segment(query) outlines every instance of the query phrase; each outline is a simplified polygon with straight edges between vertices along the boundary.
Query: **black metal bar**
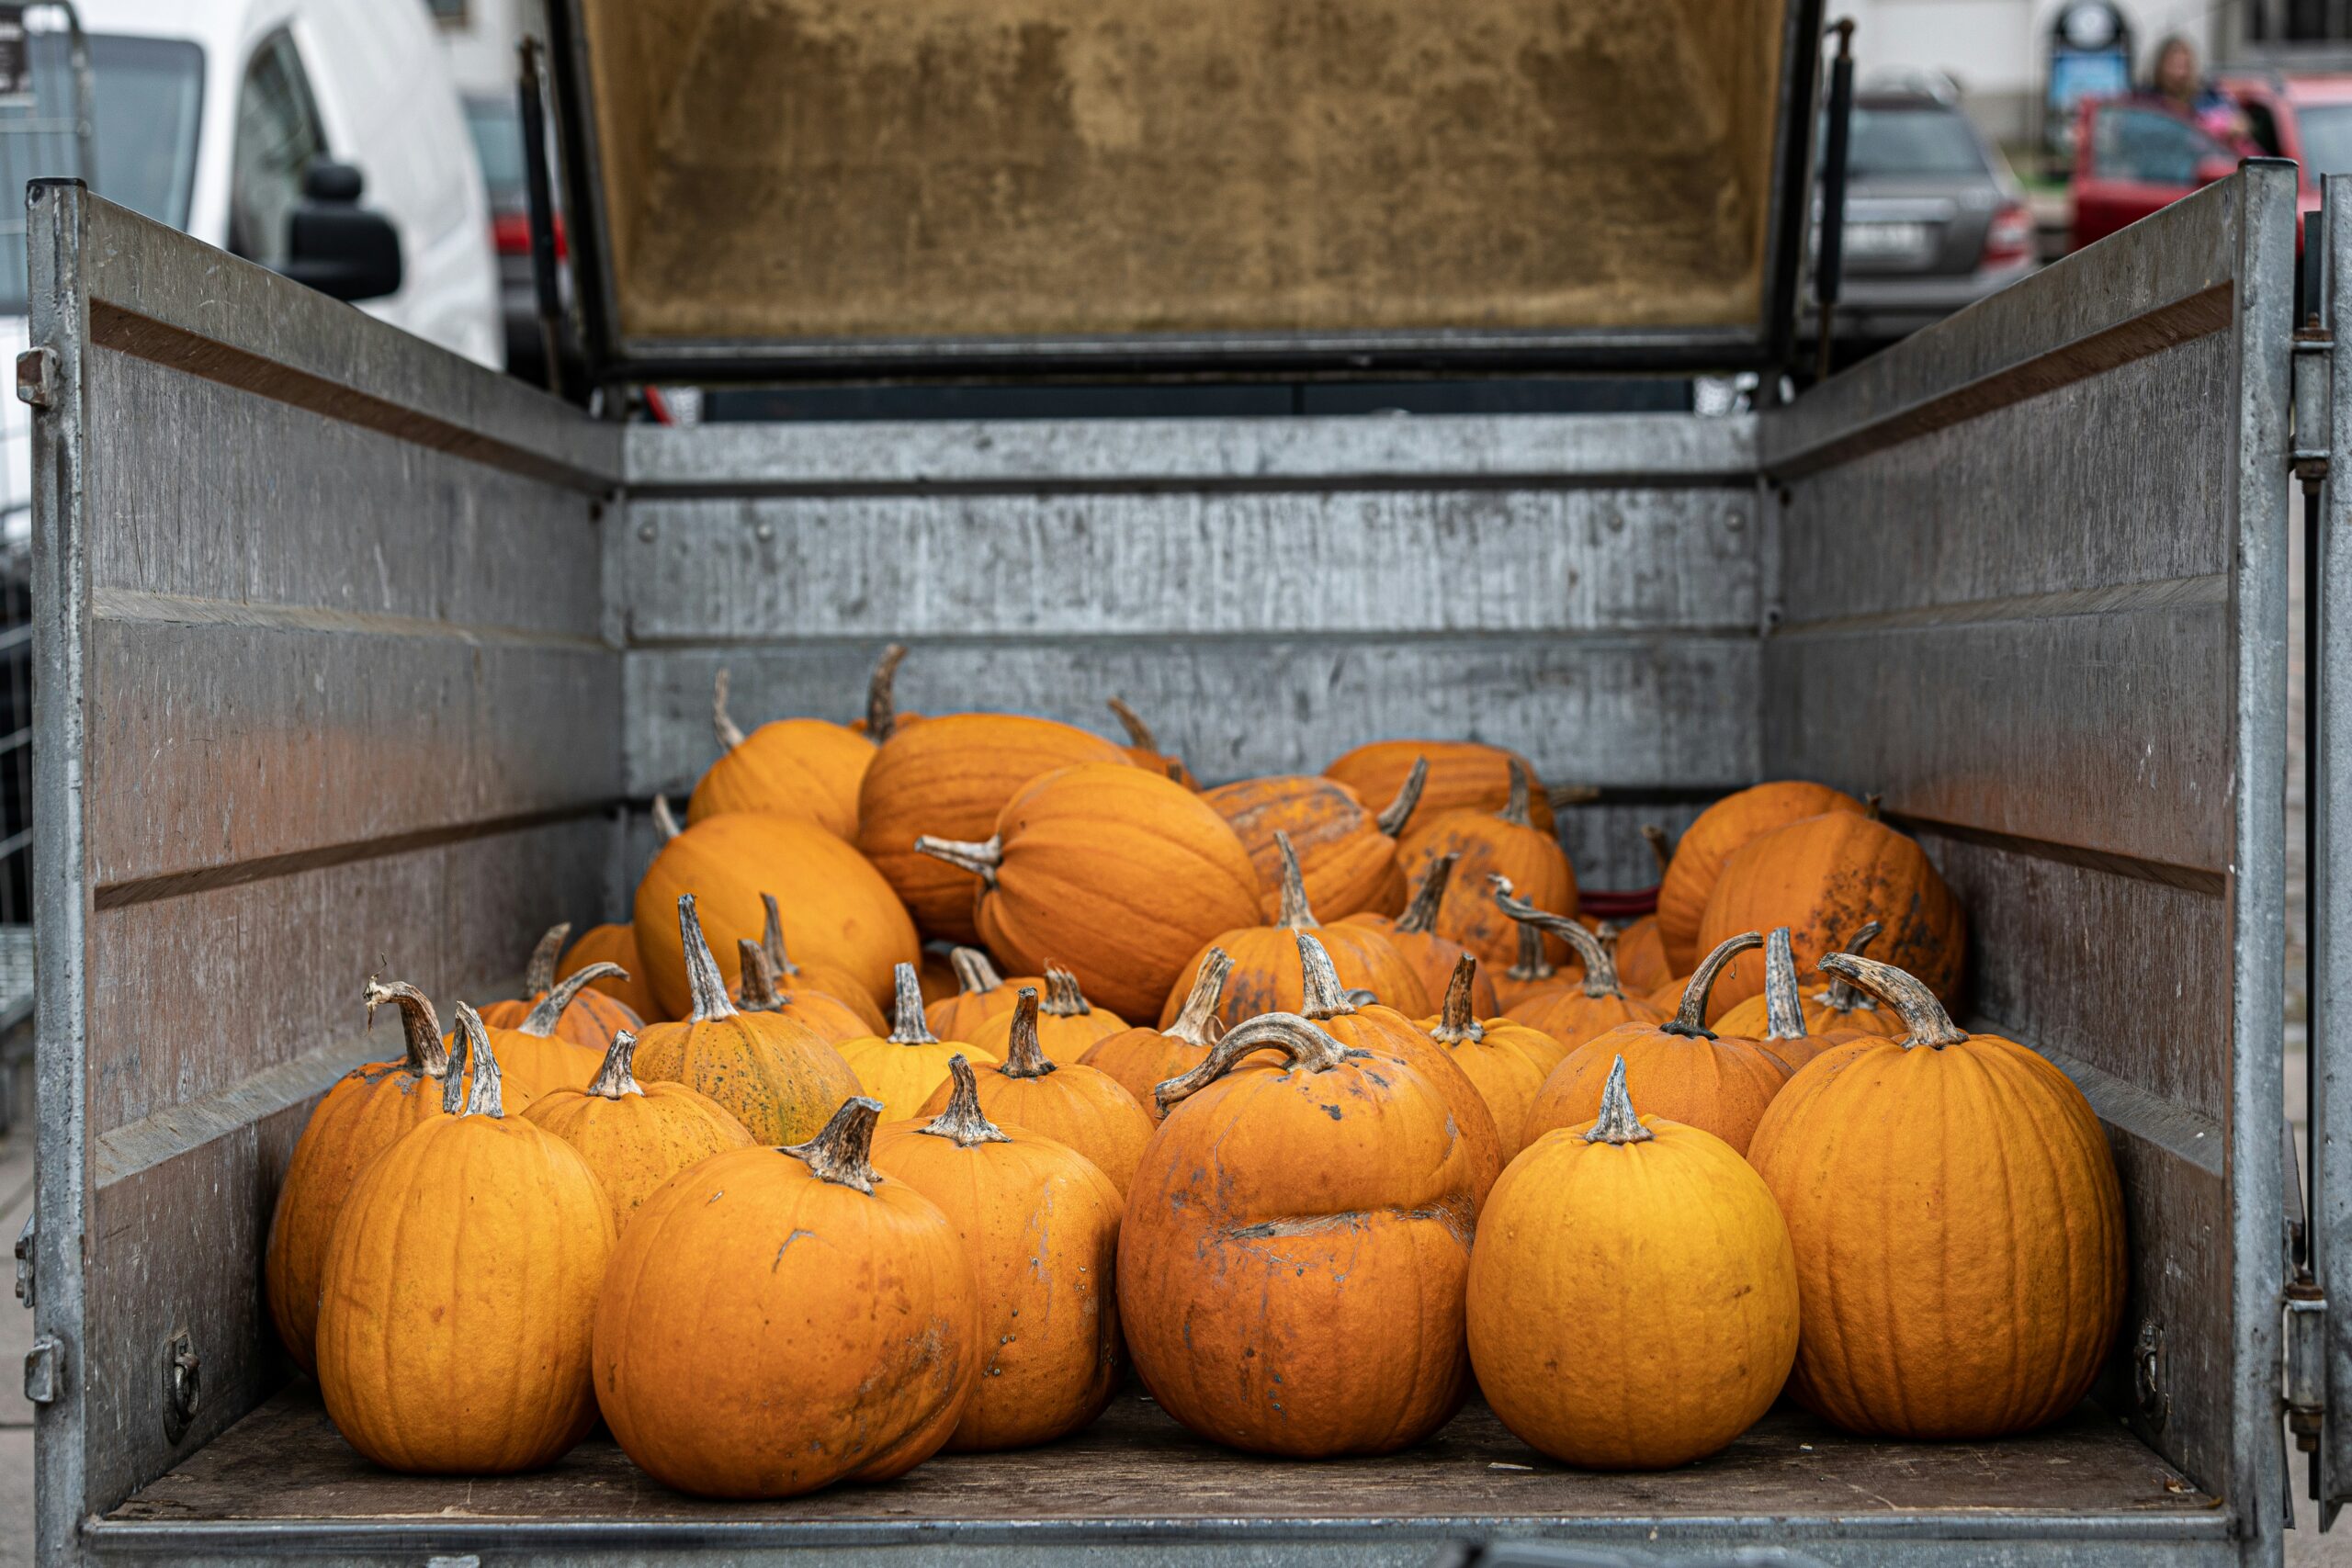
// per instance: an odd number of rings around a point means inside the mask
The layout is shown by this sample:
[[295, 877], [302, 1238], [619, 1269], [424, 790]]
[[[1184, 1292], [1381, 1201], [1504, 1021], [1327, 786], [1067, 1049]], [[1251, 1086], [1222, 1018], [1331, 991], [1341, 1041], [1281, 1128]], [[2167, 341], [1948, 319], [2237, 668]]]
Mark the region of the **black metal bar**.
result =
[[1853, 83], [1851, 43], [1855, 24], [1851, 18], [1841, 18], [1829, 28], [1838, 36], [1838, 51], [1831, 67], [1822, 176], [1823, 197], [1814, 287], [1820, 318], [1816, 376], [1826, 380], [1830, 372], [1834, 336], [1834, 312], [1840, 288]]
[[1804, 258], [1808, 243], [1809, 202], [1814, 170], [1815, 115], [1813, 111], [1821, 89], [1820, 72], [1825, 0], [1798, 0], [1790, 6], [1782, 49], [1787, 56], [1781, 72], [1780, 122], [1781, 143], [1773, 204], [1778, 221], [1769, 238], [1771, 245], [1767, 280], [1766, 329], [1762, 363], [1776, 372], [1790, 364], [1797, 343], [1804, 285]]
[[549, 0], [547, 5], [548, 82], [570, 220], [568, 235], [571, 267], [580, 313], [581, 341], [588, 389], [629, 378], [614, 367], [618, 336], [616, 302], [607, 254], [610, 228], [604, 210], [581, 0]]
[[552, 180], [547, 152], [547, 130], [542, 87], [543, 62], [538, 39], [526, 37], [519, 46], [519, 113], [526, 174], [535, 296], [542, 340], [545, 381], [548, 390], [560, 397], [563, 393], [561, 355], [563, 310], [557, 268]]

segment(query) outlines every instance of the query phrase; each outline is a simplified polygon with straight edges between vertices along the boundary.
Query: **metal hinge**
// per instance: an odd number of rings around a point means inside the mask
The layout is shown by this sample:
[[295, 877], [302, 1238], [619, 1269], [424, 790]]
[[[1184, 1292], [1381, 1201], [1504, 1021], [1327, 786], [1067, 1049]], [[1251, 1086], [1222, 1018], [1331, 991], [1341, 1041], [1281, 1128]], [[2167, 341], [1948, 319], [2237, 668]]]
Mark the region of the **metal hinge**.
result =
[[53, 349], [45, 346], [25, 349], [17, 358], [17, 394], [20, 400], [36, 409], [49, 409], [54, 401], [58, 378], [58, 356]]
[[2292, 399], [2294, 444], [2290, 455], [2290, 469], [2308, 492], [2315, 493], [2327, 476], [2331, 453], [2328, 446], [2332, 403], [2332, 337], [2315, 313], [2295, 333], [2292, 342]]
[[36, 1216], [29, 1213], [14, 1247], [16, 1269], [15, 1292], [18, 1301], [28, 1310], [36, 1304]]
[[2285, 1292], [2285, 1398], [2287, 1425], [2301, 1452], [2315, 1453], [2320, 1443], [2325, 1410], [2327, 1299], [2307, 1270], [2299, 1268]]
[[61, 1391], [62, 1359], [62, 1346], [55, 1337], [42, 1336], [36, 1338], [24, 1359], [24, 1396], [36, 1405], [45, 1405], [55, 1401]]

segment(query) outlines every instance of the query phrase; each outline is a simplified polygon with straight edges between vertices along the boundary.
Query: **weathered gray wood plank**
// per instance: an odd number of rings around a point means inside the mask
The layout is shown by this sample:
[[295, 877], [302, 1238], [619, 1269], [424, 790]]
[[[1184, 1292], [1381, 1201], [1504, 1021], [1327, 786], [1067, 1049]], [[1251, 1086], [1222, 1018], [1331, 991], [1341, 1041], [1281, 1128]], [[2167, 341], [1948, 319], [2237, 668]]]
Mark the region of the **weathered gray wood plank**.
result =
[[[2130, 1287], [2119, 1341], [2098, 1391], [2098, 1397], [2186, 1473], [2217, 1485], [2231, 1466], [2233, 1333], [2230, 1296], [2221, 1285], [2232, 1276], [2228, 1182], [2109, 1126], [2109, 1144], [2116, 1156], [2124, 1197]], [[2154, 1403], [2143, 1406], [2130, 1364], [2130, 1355], [2146, 1325], [2154, 1325], [2161, 1343]]]

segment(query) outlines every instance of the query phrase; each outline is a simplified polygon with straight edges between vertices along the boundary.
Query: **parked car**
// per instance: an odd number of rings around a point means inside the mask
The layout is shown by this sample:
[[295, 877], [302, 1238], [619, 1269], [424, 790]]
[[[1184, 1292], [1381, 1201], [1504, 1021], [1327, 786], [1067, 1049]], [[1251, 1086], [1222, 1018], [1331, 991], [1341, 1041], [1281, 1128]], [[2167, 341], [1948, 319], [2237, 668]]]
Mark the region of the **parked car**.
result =
[[2352, 74], [2222, 78], [2216, 85], [2244, 110], [2249, 130], [2245, 142], [2234, 145], [2148, 97], [2130, 96], [2086, 103], [2080, 113], [2077, 159], [2071, 183], [2074, 209], [2071, 246], [2088, 244], [2234, 171], [2241, 158], [2257, 153], [2290, 158], [2299, 164], [2299, 207], [2306, 213], [2319, 209], [2321, 175], [2352, 171]]
[[2015, 281], [2036, 266], [2032, 220], [2020, 189], [2005, 161], [1961, 111], [1948, 88], [1908, 86], [1858, 93], [1853, 108], [1843, 241], [1843, 265], [1834, 328], [1840, 344], [1873, 346], [1906, 335]]

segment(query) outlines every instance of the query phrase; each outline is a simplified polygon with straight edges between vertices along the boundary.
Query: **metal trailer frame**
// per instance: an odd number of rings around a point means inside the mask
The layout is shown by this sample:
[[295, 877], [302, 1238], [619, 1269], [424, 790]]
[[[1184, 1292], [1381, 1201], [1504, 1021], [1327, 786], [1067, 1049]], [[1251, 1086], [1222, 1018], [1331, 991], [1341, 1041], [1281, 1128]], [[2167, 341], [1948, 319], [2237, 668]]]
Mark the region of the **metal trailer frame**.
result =
[[[624, 433], [57, 181], [32, 186], [33, 325], [18, 388], [35, 408], [40, 1180], [33, 1276], [40, 1561], [413, 1562], [428, 1552], [584, 1564], [695, 1561], [1417, 1562], [1442, 1540], [1538, 1536], [1623, 1562], [1760, 1545], [1788, 1562], [2268, 1564], [2281, 1551], [2281, 992], [2293, 173], [2263, 162], [1767, 415], [707, 428]], [[282, 1383], [254, 1278], [275, 1180], [312, 1098], [367, 1050], [350, 990], [382, 952], [437, 995], [483, 995], [553, 919], [622, 911], [647, 842], [642, 805], [702, 763], [712, 671], [733, 664], [739, 709], [844, 712], [873, 648], [892, 635], [919, 643], [901, 688], [910, 707], [1001, 703], [1090, 723], [1102, 695], [1123, 692], [1208, 775], [1315, 763], [1363, 731], [1479, 733], [1529, 746], [1540, 769], [1609, 790], [1578, 856], [1629, 875], [1635, 820], [1772, 771], [1882, 789], [1972, 907], [1975, 1010], [2065, 1066], [2102, 1113], [2124, 1174], [2135, 1251], [2132, 1302], [2103, 1401], [2211, 1506], [1464, 1517], [1435, 1494], [1405, 1517], [881, 1519], [847, 1494], [797, 1513], [653, 1518], [198, 1518], [119, 1506], [203, 1451]], [[2352, 1181], [2317, 1121], [2346, 1091], [2331, 1073], [2315, 1115], [2316, 1241], [2342, 1225]], [[2329, 254], [2352, 257], [2352, 222], [2335, 203]]]

